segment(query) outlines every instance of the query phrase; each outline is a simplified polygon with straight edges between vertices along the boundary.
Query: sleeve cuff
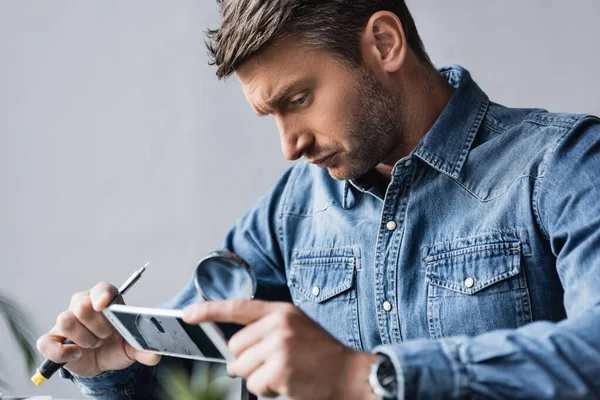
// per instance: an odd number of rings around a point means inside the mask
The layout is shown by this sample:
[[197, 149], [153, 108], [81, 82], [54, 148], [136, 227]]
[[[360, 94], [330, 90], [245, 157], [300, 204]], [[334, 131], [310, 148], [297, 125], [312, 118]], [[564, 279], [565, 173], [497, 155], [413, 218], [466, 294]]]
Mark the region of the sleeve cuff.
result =
[[407, 400], [421, 398], [465, 398], [468, 385], [468, 378], [465, 366], [460, 360], [460, 352], [462, 340], [458, 338], [449, 338], [437, 341], [425, 340], [418, 340], [392, 345], [377, 346], [372, 352], [383, 354], [390, 358], [396, 370], [398, 385], [398, 399]]
[[108, 391], [113, 391], [119, 387], [123, 387], [125, 390], [127, 385], [132, 383], [134, 377], [138, 371], [140, 364], [136, 362], [126, 369], [117, 371], [107, 371], [92, 377], [80, 377], [63, 368], [60, 369], [60, 373], [61, 377], [70, 380], [81, 389], [82, 393], [87, 396], [97, 396]]

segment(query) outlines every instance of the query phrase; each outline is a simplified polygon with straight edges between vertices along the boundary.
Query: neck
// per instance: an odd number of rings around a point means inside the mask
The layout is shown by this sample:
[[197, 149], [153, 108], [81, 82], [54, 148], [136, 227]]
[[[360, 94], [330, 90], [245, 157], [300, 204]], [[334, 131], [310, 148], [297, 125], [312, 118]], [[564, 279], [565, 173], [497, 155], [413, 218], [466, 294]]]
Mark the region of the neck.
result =
[[414, 150], [423, 137], [431, 128], [449, 101], [455, 89], [434, 69], [430, 67], [425, 67], [419, 64], [414, 66], [399, 88], [399, 93], [408, 94], [403, 97], [405, 106], [403, 110], [401, 129], [398, 140], [398, 145], [391, 150], [383, 161], [374, 168], [389, 184], [393, 168], [397, 161], [406, 156]]

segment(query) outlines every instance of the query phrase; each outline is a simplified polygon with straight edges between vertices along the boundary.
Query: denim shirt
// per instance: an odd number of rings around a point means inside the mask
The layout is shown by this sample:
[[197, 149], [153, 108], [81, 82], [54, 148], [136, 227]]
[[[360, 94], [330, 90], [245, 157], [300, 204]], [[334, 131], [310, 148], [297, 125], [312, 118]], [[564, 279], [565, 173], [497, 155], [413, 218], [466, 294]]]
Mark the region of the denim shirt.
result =
[[[357, 350], [385, 353], [394, 363], [399, 383], [399, 399], [428, 398], [600, 398], [600, 141], [600, 120], [592, 116], [549, 113], [539, 109], [513, 109], [492, 102], [461, 66], [449, 66], [439, 71], [456, 89], [446, 108], [412, 153], [397, 162], [385, 194], [362, 181], [335, 181], [325, 170], [302, 162], [294, 164], [228, 234], [223, 247], [238, 254], [254, 268], [263, 298], [287, 288], [295, 304], [345, 345]], [[125, 398], [140, 391], [152, 369], [136, 364], [125, 371], [105, 373], [95, 378], [72, 378], [89, 394], [105, 398]], [[199, 299], [192, 281], [168, 306], [180, 308]]]

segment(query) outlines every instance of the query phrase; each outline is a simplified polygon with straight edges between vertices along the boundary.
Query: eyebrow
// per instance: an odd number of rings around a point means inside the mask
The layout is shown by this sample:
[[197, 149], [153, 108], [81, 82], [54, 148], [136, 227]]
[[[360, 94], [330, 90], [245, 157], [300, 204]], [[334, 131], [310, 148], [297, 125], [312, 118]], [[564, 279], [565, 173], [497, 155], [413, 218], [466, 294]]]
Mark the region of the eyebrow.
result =
[[[277, 110], [281, 109], [283, 104], [291, 94], [295, 91], [298, 86], [305, 84], [309, 80], [305, 79], [301, 79], [303, 80], [294, 81], [283, 86], [283, 87], [277, 94], [273, 96], [266, 102], [269, 112], [273, 110]], [[268, 115], [263, 112], [258, 112], [259, 116]]]

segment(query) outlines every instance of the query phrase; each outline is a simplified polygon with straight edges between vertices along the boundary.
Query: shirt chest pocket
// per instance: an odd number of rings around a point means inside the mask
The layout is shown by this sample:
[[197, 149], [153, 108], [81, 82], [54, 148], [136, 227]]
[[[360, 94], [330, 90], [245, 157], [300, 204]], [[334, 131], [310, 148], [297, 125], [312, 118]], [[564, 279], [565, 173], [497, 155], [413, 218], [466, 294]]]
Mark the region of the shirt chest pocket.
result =
[[360, 255], [357, 248], [351, 247], [343, 248], [298, 250], [294, 253], [288, 276], [288, 284], [294, 303], [310, 317], [345, 345], [357, 349], [361, 349], [358, 319], [358, 303], [356, 289], [356, 271], [359, 266]]
[[514, 329], [531, 322], [532, 318], [529, 294], [522, 259], [523, 255], [529, 251], [526, 235], [511, 231], [507, 233], [494, 233], [437, 244], [428, 248], [425, 260], [425, 267], [427, 282], [427, 315], [430, 337], [437, 338], [446, 336], [465, 335], [472, 336], [496, 329]]

